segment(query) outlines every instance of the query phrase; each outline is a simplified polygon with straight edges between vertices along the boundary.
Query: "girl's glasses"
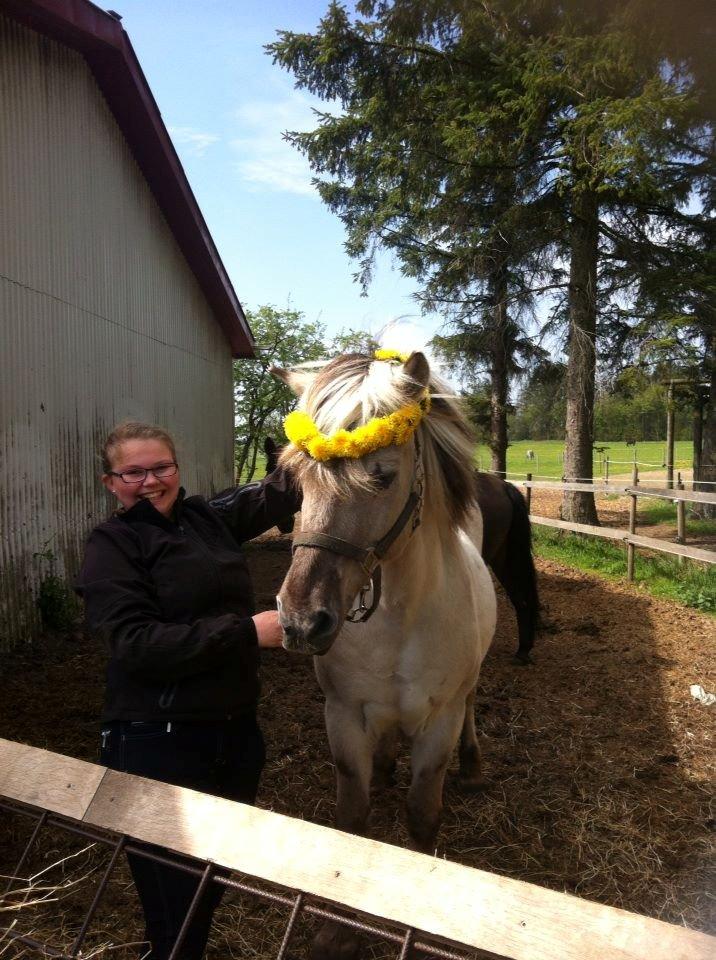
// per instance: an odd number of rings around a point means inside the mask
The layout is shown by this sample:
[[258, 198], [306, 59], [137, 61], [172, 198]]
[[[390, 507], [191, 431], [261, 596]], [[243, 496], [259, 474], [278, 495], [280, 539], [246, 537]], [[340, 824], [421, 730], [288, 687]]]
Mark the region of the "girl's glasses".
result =
[[149, 473], [159, 479], [169, 478], [177, 473], [178, 465], [175, 461], [158, 465], [155, 467], [146, 469], [142, 468], [132, 468], [126, 471], [120, 472], [110, 471], [111, 475], [119, 477], [126, 483], [133, 484], [143, 483], [146, 479]]

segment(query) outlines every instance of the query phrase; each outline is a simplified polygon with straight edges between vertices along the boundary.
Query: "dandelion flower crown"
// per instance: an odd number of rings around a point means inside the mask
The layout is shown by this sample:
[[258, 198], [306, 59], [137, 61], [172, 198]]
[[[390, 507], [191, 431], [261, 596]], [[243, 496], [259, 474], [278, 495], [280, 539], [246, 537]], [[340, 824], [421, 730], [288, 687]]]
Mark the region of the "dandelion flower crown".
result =
[[[294, 411], [285, 418], [284, 429], [290, 442], [316, 460], [321, 461], [338, 458], [360, 458], [378, 449], [392, 445], [402, 445], [410, 439], [424, 417], [429, 411], [431, 402], [427, 389], [421, 399], [402, 407], [393, 413], [379, 418], [373, 418], [366, 423], [351, 430], [340, 429], [329, 435], [322, 433], [308, 414], [302, 411]], [[408, 355], [388, 350], [377, 350], [374, 355], [376, 360], [407, 362]]]

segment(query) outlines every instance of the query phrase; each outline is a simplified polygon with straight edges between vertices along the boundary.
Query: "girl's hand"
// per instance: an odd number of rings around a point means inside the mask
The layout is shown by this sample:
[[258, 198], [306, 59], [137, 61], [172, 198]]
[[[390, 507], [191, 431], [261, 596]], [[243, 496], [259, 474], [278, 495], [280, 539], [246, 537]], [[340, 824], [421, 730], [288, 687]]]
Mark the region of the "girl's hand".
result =
[[283, 635], [283, 631], [279, 621], [278, 613], [275, 609], [256, 614], [252, 618], [254, 622], [258, 639], [258, 646], [262, 648], [276, 648], [282, 646]]

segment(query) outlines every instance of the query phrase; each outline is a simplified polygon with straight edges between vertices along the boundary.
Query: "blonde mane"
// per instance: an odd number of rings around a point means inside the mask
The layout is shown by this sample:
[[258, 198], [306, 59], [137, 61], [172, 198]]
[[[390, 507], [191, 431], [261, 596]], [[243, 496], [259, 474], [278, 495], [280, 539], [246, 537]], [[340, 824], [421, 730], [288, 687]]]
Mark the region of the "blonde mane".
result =
[[[322, 432], [329, 434], [341, 429], [353, 429], [374, 417], [384, 416], [415, 400], [423, 388], [405, 373], [403, 365], [378, 360], [359, 354], [347, 354], [337, 358], [321, 368], [302, 395], [299, 407], [308, 413]], [[446, 510], [452, 525], [459, 526], [469, 510], [475, 506], [474, 459], [475, 437], [460, 403], [444, 382], [431, 373], [428, 388], [432, 398], [432, 408], [417, 430], [423, 453], [426, 482], [425, 510]], [[373, 481], [359, 460], [341, 459], [317, 462], [290, 444], [280, 459], [294, 474], [302, 485], [318, 484], [330, 494], [346, 499], [357, 489], [371, 488]]]

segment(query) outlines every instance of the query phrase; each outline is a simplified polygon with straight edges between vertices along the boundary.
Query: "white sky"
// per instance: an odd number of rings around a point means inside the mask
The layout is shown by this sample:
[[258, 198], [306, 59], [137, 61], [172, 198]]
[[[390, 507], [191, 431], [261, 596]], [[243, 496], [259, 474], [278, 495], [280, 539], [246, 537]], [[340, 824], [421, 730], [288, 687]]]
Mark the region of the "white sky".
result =
[[291, 75], [280, 70], [263, 51], [263, 45], [275, 39], [277, 30], [314, 31], [329, 0], [161, 0], [112, 0], [134, 48], [173, 140], [192, 188], [242, 304], [249, 309], [265, 304], [302, 310], [307, 320], [324, 322], [329, 335], [343, 328], [366, 329], [375, 334], [398, 316], [411, 320], [400, 336], [402, 350], [419, 346], [441, 325], [439, 317], [424, 318], [411, 295], [415, 285], [403, 278], [387, 257], [382, 260], [366, 299], [352, 276], [357, 268], [342, 248], [345, 237], [341, 221], [324, 207], [311, 185], [309, 164], [280, 136], [286, 129], [309, 129], [315, 126], [311, 105], [326, 106], [294, 88]]

